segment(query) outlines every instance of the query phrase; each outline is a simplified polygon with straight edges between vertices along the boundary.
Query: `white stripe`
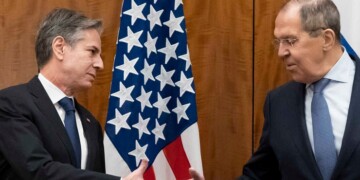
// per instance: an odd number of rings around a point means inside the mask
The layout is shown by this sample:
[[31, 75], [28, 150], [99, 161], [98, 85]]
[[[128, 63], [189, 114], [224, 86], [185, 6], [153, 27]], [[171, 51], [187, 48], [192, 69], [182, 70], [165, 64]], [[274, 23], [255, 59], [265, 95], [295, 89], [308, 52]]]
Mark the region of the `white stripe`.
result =
[[360, 1], [358, 0], [333, 0], [333, 1], [336, 5], [337, 6], [340, 13], [341, 23], [341, 32], [342, 34], [357, 54], [359, 57], [360, 53], [360, 39], [359, 35], [360, 29], [360, 16], [358, 12], [359, 12], [360, 8]]
[[152, 166], [153, 166], [155, 177], [156, 180], [175, 180], [176, 178], [165, 156], [163, 152], [164, 151], [160, 151], [155, 160]]
[[[182, 141], [185, 152], [189, 160], [191, 166], [201, 174], [203, 174], [202, 162], [201, 160], [200, 145], [198, 128], [198, 124], [195, 123], [184, 131], [181, 136]], [[114, 175], [123, 177], [127, 176], [131, 172], [129, 168], [116, 149], [108, 137], [106, 133], [104, 133], [104, 141], [105, 157], [106, 173]], [[175, 176], [162, 150], [157, 156], [153, 164], [152, 164], [154, 171], [155, 176], [157, 180], [176, 180]]]
[[104, 133], [104, 145], [105, 159], [106, 173], [108, 174], [124, 177], [131, 173], [131, 171], [130, 169], [122, 158], [119, 154], [117, 150], [108, 137], [106, 133]]
[[203, 174], [202, 162], [201, 157], [200, 145], [199, 134], [198, 125], [199, 124], [195, 123], [184, 131], [181, 135], [182, 143], [186, 154], [189, 160], [190, 164], [191, 167], [201, 174]]

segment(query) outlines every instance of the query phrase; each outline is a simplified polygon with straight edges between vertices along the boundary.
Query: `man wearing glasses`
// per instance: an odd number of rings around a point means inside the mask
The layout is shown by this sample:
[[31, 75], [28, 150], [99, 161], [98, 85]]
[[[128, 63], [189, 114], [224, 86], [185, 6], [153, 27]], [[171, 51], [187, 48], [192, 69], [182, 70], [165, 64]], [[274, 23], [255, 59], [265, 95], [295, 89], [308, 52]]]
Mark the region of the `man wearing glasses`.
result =
[[360, 68], [360, 61], [352, 59], [340, 43], [340, 16], [336, 6], [331, 0], [290, 0], [280, 11], [275, 21], [274, 37], [274, 43], [277, 48], [278, 55], [284, 63], [293, 80], [270, 92], [267, 96], [264, 107], [265, 121], [259, 147], [244, 167], [243, 174], [239, 179], [322, 179], [326, 180], [333, 179], [360, 179], [360, 171], [358, 170], [360, 162], [360, 117], [358, 113], [360, 109], [360, 73], [356, 71]]

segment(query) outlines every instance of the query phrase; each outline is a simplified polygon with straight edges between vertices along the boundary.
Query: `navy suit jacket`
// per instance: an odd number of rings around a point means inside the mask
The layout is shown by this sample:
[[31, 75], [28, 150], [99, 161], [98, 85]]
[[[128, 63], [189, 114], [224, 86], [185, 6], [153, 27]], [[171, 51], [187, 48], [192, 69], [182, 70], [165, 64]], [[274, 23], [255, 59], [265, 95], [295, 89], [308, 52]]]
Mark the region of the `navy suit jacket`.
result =
[[87, 159], [86, 170], [77, 169], [73, 166], [75, 161], [72, 151], [72, 145], [62, 122], [55, 108], [39, 80], [36, 75], [29, 83], [11, 87], [0, 91], [0, 179], [94, 179], [118, 179], [120, 178], [104, 174], [104, 154], [102, 132], [101, 126], [91, 113], [75, 101], [75, 105], [81, 119], [88, 146], [88, 155]]
[[[259, 148], [244, 167], [243, 174], [239, 179], [265, 179], [318, 180], [322, 179], [321, 173], [318, 167], [311, 147], [305, 122], [305, 84], [294, 82], [290, 82], [270, 92], [267, 96], [264, 108], [265, 121]], [[360, 179], [360, 62], [355, 59], [356, 69], [347, 121], [342, 144], [335, 169], [331, 179], [347, 180], [354, 179]]]

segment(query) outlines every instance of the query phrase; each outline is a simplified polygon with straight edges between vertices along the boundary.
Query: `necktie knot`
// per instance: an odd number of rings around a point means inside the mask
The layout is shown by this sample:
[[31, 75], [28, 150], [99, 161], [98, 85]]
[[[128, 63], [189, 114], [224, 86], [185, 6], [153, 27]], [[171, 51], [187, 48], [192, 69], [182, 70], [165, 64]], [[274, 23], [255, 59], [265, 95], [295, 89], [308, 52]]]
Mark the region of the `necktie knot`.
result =
[[75, 109], [73, 102], [73, 100], [71, 98], [65, 97], [58, 102], [66, 112], [70, 111], [74, 111]]
[[315, 93], [319, 93], [319, 92], [321, 93], [325, 87], [329, 84], [330, 80], [330, 79], [323, 78], [313, 84], [314, 86], [314, 91]]

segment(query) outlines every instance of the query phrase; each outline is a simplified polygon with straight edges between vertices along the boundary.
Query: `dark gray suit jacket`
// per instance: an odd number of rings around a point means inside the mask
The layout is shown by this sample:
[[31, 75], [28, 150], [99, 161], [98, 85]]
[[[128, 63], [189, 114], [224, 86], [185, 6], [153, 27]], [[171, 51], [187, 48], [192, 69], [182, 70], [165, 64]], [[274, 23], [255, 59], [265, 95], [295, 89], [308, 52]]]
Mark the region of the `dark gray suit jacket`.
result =
[[91, 113], [75, 101], [76, 107], [82, 122], [83, 127], [88, 146], [88, 155], [86, 167], [86, 171], [73, 167], [75, 160], [72, 151], [71, 143], [63, 124], [55, 108], [36, 75], [29, 83], [11, 87], [0, 91], [0, 179], [42, 179], [46, 180], [55, 179], [118, 179], [120, 178], [104, 174], [104, 154], [102, 132], [101, 126]]
[[[270, 92], [267, 96], [264, 108], [265, 121], [259, 148], [244, 167], [243, 174], [239, 179], [266, 179], [317, 180], [321, 180], [322, 176], [318, 167], [311, 147], [305, 122], [305, 84], [290, 82]], [[342, 144], [335, 169], [331, 179], [347, 180], [360, 179], [360, 83], [360, 62], [356, 59], [356, 69], [348, 115], [348, 117]]]

